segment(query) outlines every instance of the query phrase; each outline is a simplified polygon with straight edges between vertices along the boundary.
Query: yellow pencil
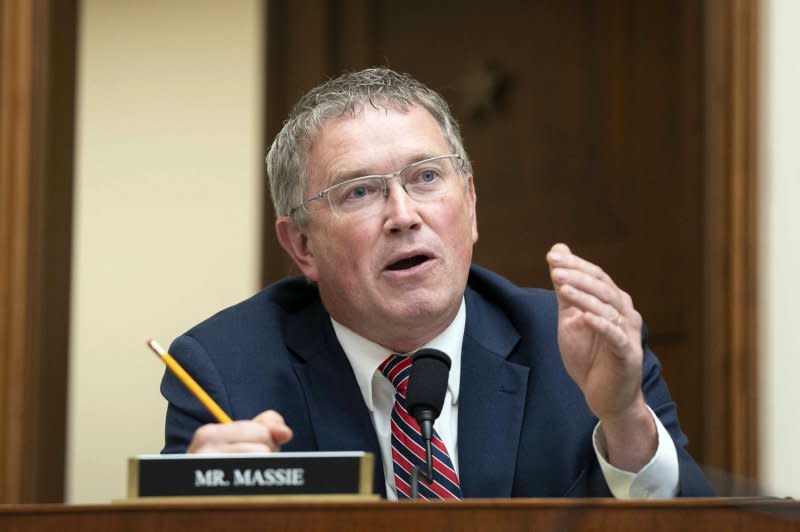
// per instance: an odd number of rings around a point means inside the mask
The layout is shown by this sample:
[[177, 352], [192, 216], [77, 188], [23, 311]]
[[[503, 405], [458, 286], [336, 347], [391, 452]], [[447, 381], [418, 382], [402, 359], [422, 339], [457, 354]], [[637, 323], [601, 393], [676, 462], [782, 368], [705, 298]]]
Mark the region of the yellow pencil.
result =
[[216, 419], [220, 423], [232, 423], [232, 420], [219, 406], [178, 363], [172, 356], [168, 353], [154, 340], [148, 339], [146, 343], [167, 366], [173, 373], [208, 410]]

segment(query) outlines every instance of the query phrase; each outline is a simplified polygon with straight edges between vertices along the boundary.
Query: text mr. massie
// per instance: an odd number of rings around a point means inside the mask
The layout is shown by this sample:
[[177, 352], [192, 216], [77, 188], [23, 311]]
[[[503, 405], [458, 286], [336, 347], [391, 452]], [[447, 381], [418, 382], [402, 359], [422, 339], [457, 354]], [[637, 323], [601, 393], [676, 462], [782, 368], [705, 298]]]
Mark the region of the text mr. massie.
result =
[[[304, 468], [268, 468], [263, 470], [255, 469], [233, 469], [233, 486], [304, 486]], [[195, 487], [208, 487], [231, 486], [230, 481], [226, 479], [224, 469], [210, 469], [208, 470], [195, 470]]]

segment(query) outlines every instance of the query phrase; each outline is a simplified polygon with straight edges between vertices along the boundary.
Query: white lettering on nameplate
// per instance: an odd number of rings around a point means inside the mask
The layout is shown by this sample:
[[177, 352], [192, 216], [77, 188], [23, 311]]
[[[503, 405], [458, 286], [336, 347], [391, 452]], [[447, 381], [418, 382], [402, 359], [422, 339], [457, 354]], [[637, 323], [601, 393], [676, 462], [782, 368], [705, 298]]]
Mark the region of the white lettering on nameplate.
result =
[[233, 486], [304, 486], [304, 468], [278, 468], [272, 469], [268, 468], [263, 470], [255, 469], [234, 470]]
[[230, 482], [225, 479], [225, 472], [220, 469], [212, 469], [210, 470], [195, 470], [195, 487], [222, 487], [229, 486]]

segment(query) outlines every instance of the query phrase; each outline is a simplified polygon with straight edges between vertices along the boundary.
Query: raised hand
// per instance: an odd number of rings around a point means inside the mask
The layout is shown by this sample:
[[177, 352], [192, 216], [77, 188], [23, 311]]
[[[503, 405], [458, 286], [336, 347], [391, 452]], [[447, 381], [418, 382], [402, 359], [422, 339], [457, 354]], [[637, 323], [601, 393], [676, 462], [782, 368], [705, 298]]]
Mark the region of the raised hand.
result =
[[631, 297], [617, 286], [609, 275], [599, 267], [573, 254], [565, 244], [560, 243], [553, 246], [546, 256], [558, 302], [558, 335], [559, 347], [566, 370], [582, 391], [589, 407], [600, 420], [607, 443], [610, 462], [624, 469], [633, 470], [647, 462], [654, 452], [657, 441], [655, 426], [646, 407], [641, 387], [643, 351], [641, 339], [642, 319], [634, 307]]

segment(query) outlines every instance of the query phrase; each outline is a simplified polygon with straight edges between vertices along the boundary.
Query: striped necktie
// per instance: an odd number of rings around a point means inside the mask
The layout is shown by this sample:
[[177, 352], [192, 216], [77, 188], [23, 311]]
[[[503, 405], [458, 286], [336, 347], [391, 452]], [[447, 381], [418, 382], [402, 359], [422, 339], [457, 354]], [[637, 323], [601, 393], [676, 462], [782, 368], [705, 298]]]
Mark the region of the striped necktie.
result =
[[[410, 498], [412, 469], [416, 465], [425, 470], [426, 458], [424, 442], [418, 424], [405, 408], [405, 400], [412, 359], [407, 356], [391, 355], [380, 365], [379, 369], [393, 385], [396, 391], [394, 405], [391, 416], [391, 435], [392, 454], [395, 483], [398, 499]], [[427, 499], [460, 499], [462, 495], [457, 474], [454, 469], [446, 447], [434, 429], [431, 448], [433, 456], [433, 482], [429, 483], [420, 476], [418, 491], [420, 497]]]

